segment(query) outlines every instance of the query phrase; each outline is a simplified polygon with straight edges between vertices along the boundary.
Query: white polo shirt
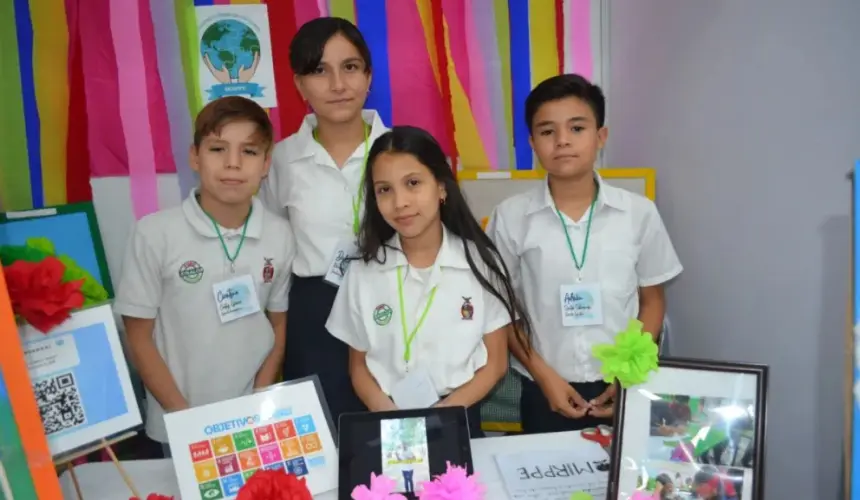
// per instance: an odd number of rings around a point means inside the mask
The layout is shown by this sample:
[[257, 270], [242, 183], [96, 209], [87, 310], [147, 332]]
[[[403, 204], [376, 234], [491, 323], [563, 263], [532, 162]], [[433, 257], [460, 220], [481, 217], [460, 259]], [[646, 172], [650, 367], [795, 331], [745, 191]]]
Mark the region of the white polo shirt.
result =
[[[286, 312], [292, 262], [295, 251], [289, 221], [270, 212], [256, 198], [247, 225], [246, 238], [235, 262], [235, 273], [231, 275], [231, 266], [211, 220], [201, 208], [193, 193], [179, 206], [144, 217], [138, 223], [127, 248], [115, 308], [123, 316], [155, 319], [154, 337], [158, 349], [170, 370], [181, 393], [192, 407], [232, 398], [251, 393], [256, 374], [273, 347], [274, 333], [264, 311]], [[220, 322], [212, 286], [228, 278], [251, 274], [262, 311], [227, 323]], [[151, 439], [162, 442], [167, 440], [163, 417], [164, 411], [152, 395], [148, 393], [146, 430]], [[241, 238], [242, 229], [220, 229], [232, 256]]]
[[[564, 327], [562, 321], [560, 299], [561, 286], [575, 284], [578, 274], [568, 247], [565, 235], [547, 184], [505, 200], [494, 211], [486, 230], [505, 260], [534, 328], [533, 346], [552, 368], [570, 382], [587, 382], [601, 380], [600, 363], [591, 355], [592, 345], [612, 342], [617, 333], [626, 329], [629, 319], [639, 316], [639, 288], [662, 284], [679, 275], [683, 269], [654, 203], [643, 196], [609, 185], [596, 175], [599, 189], [582, 276], [582, 284], [600, 284], [602, 300], [603, 325]], [[588, 212], [577, 222], [563, 215], [576, 256], [581, 262], [589, 216]], [[523, 366], [515, 360], [511, 365], [525, 376], [532, 378]]]
[[[398, 235], [388, 242], [392, 248], [385, 248], [385, 263], [356, 261], [352, 263], [336, 298], [326, 326], [332, 335], [359, 351], [366, 352], [366, 362], [369, 370], [385, 393], [390, 395], [393, 388], [407, 373], [407, 364], [404, 360], [405, 344], [398, 296], [397, 268], [401, 266], [406, 324], [409, 333], [413, 330], [424, 312], [433, 286], [438, 287], [423, 324], [413, 339], [409, 368], [420, 367], [428, 373], [439, 396], [444, 396], [471, 380], [478, 369], [486, 365], [489, 356], [482, 337], [511, 323], [510, 317], [502, 302], [484, 289], [475, 277], [467, 262], [462, 239], [445, 230], [440, 250], [433, 266], [424, 270], [412, 268], [401, 251]], [[484, 276], [489, 276], [476, 249], [470, 243], [470, 253]]]
[[[273, 152], [272, 167], [260, 190], [260, 199], [271, 209], [288, 217], [295, 233], [297, 253], [293, 271], [300, 277], [325, 276], [339, 243], [353, 236], [353, 200], [357, 198], [364, 169], [365, 143], [360, 144], [343, 166], [339, 168], [324, 147], [313, 138], [313, 131], [317, 125], [317, 118], [311, 113], [304, 120], [299, 130], [276, 145]], [[371, 126], [367, 143], [368, 152], [377, 138], [388, 130], [375, 111], [366, 110], [362, 112], [363, 120]], [[361, 202], [359, 218], [364, 213]]]

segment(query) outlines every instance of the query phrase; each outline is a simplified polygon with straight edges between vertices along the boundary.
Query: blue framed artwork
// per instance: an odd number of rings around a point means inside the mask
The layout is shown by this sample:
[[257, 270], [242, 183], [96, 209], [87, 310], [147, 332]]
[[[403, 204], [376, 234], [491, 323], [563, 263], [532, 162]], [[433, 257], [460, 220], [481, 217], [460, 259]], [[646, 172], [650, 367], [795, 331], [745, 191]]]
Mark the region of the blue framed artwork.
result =
[[30, 239], [39, 238], [46, 238], [52, 243], [57, 256], [64, 255], [69, 257], [81, 268], [91, 275], [107, 292], [110, 299], [115, 297], [109, 273], [99, 226], [92, 203], [87, 202], [16, 212], [8, 212], [0, 214], [0, 247], [9, 246], [25, 246]]

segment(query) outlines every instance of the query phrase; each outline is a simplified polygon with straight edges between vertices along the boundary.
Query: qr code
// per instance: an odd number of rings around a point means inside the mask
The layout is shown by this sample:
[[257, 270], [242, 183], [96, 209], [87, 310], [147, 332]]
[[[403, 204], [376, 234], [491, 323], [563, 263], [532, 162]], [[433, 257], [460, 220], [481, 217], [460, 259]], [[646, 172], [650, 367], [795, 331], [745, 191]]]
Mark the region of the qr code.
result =
[[62, 431], [84, 424], [86, 420], [77, 385], [73, 373], [65, 373], [34, 383], [34, 391], [46, 435], [50, 435]]

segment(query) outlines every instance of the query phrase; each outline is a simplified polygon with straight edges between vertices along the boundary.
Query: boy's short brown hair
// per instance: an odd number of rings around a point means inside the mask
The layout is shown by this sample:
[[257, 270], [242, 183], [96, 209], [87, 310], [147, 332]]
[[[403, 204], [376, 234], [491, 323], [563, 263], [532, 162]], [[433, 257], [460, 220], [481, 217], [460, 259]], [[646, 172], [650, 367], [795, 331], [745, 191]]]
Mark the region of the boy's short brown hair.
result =
[[223, 126], [239, 121], [247, 121], [255, 124], [257, 129], [256, 140], [269, 151], [273, 143], [273, 126], [266, 111], [253, 100], [238, 96], [229, 96], [216, 99], [208, 103], [198, 114], [195, 121], [194, 134], [194, 148], [199, 148], [204, 138], [212, 134], [219, 135]]

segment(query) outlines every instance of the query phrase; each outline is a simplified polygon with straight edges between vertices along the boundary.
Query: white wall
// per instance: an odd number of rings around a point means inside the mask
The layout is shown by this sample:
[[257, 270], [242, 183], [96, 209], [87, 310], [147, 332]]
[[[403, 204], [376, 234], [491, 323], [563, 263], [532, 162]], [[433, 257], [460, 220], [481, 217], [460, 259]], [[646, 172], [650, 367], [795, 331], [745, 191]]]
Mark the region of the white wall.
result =
[[845, 176], [860, 155], [860, 0], [639, 0], [612, 2], [610, 16], [610, 135], [607, 161], [611, 164], [657, 167], [658, 204], [687, 271], [669, 290], [669, 308], [673, 323], [673, 354], [767, 363], [771, 366], [767, 448], [767, 499], [839, 499], [843, 430], [844, 344], [848, 293], [850, 185]]

